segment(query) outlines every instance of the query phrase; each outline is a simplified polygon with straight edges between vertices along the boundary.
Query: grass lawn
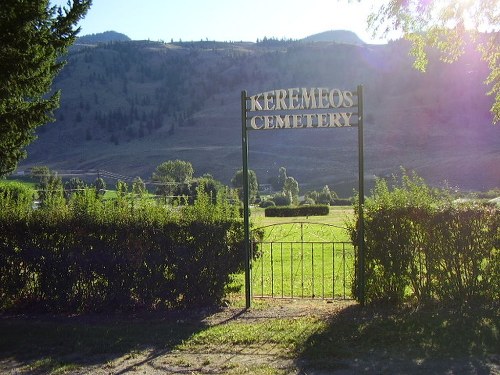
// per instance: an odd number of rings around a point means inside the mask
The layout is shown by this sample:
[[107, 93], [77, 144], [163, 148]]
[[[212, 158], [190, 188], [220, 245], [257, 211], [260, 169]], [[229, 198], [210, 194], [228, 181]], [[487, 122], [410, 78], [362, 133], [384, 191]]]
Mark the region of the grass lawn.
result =
[[498, 308], [472, 309], [468, 311], [428, 310], [391, 310], [386, 308], [368, 307], [363, 308], [351, 301], [340, 301], [328, 304], [321, 301], [265, 301], [257, 302], [251, 310], [233, 308], [163, 313], [135, 313], [110, 315], [14, 317], [0, 316], [0, 372], [34, 374], [87, 373], [113, 374], [120, 373], [154, 374], [159, 372], [170, 373], [280, 374], [329, 373], [341, 369], [343, 374], [370, 373], [439, 374], [498, 373], [499, 336], [500, 324]]
[[254, 296], [295, 297], [320, 298], [345, 298], [350, 296], [354, 274], [354, 249], [345, 230], [345, 222], [352, 217], [352, 207], [331, 207], [329, 215], [320, 216], [284, 218], [265, 217], [263, 208], [252, 208], [251, 215], [253, 228], [260, 228], [263, 232], [263, 239], [254, 250], [260, 255], [255, 258], [252, 267], [252, 288]]

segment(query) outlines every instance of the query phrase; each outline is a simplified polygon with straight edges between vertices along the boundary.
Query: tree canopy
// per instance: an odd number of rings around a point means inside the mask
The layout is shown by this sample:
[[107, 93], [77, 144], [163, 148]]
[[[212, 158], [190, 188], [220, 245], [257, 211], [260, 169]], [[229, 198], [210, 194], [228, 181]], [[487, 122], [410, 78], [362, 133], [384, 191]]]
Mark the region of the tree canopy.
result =
[[165, 182], [188, 183], [192, 179], [194, 172], [193, 166], [190, 162], [181, 160], [168, 161], [164, 162], [158, 166], [152, 176], [152, 180], [158, 182]]
[[[259, 186], [256, 173], [252, 170], [248, 170], [248, 175], [249, 193], [250, 197], [249, 198], [250, 202], [254, 201], [258, 192], [258, 188]], [[243, 169], [239, 169], [231, 179], [231, 183], [234, 188], [238, 189], [238, 194], [240, 199], [243, 199]]]
[[291, 198], [291, 202], [295, 204], [298, 204], [299, 185], [295, 178], [291, 177], [286, 177], [283, 187], [283, 193], [289, 195]]
[[173, 160], [166, 161], [157, 166], [155, 171], [152, 176], [152, 181], [159, 184], [156, 193], [164, 196], [172, 195], [174, 191], [181, 189], [188, 184], [193, 179], [194, 169], [190, 162], [176, 159], [178, 160], [171, 161]]
[[68, 7], [50, 6], [49, 0], [3, 0], [0, 11], [0, 176], [13, 172], [19, 161], [27, 155], [24, 148], [36, 138], [35, 129], [53, 120], [53, 111], [59, 106], [60, 92], [51, 92], [51, 87], [54, 79], [64, 65], [61, 57], [75, 40], [80, 28], [74, 28], [79, 20], [84, 17], [91, 5], [91, 0], [78, 0], [68, 1]]
[[452, 62], [456, 60], [465, 52], [467, 45], [474, 45], [481, 54], [482, 58], [489, 65], [490, 73], [485, 83], [489, 85], [490, 89], [489, 94], [495, 97], [492, 111], [495, 123], [500, 121], [500, 34], [499, 30], [500, 20], [500, 4], [497, 0], [387, 0], [378, 10], [369, 17], [368, 22], [369, 27], [375, 34], [386, 35], [392, 31], [402, 32], [403, 36], [413, 44], [410, 53], [415, 59], [414, 67], [422, 71], [426, 70], [428, 60], [427, 55], [429, 48], [434, 48], [440, 51], [442, 60], [446, 62]]

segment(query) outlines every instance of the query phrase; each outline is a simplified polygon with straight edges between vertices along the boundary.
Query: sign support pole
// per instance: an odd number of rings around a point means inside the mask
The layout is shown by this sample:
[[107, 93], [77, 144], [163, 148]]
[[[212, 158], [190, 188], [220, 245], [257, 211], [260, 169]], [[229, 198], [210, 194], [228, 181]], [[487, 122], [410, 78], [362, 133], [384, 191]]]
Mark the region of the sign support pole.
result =
[[364, 190], [364, 151], [363, 128], [364, 117], [363, 100], [363, 85], [357, 85], [358, 111], [358, 160], [359, 164], [358, 173], [358, 181], [359, 185], [358, 190], [358, 211], [359, 215], [358, 230], [358, 284], [357, 286], [359, 295], [359, 299], [361, 306], [365, 306], [365, 267], [364, 230], [364, 199], [365, 195]]
[[[251, 307], [251, 248], [249, 214], [249, 181], [248, 158], [248, 130], [252, 129], [257, 130], [312, 127], [323, 128], [328, 127], [332, 128], [356, 126], [355, 124], [349, 125], [350, 116], [343, 112], [332, 112], [326, 121], [322, 113], [316, 115], [317, 119], [313, 122], [313, 115], [309, 114], [306, 120], [307, 126], [299, 120], [304, 117], [288, 115], [268, 115], [260, 114], [247, 118], [247, 112], [283, 111], [287, 109], [285, 97], [289, 99], [289, 110], [308, 109], [336, 109], [340, 108], [349, 110], [354, 105], [352, 97], [357, 94], [358, 124], [358, 161], [359, 165], [358, 172], [358, 211], [359, 217], [358, 224], [357, 281], [356, 289], [358, 299], [361, 305], [365, 306], [365, 252], [364, 229], [364, 151], [363, 128], [364, 117], [363, 98], [363, 85], [358, 85], [356, 94], [350, 91], [341, 91], [337, 89], [328, 91], [321, 88], [302, 89], [294, 88], [286, 90], [277, 90], [255, 95], [248, 98], [246, 89], [241, 92], [242, 140], [243, 175], [243, 205], [245, 261], [245, 297], [247, 309]], [[251, 109], [247, 108], [247, 99], [251, 100]], [[335, 97], [339, 96], [339, 103], [335, 104]], [[301, 107], [297, 104], [299, 97], [302, 102]], [[248, 119], [251, 127], [247, 128]], [[325, 107], [325, 100], [329, 101]], [[351, 115], [356, 113], [350, 111]]]
[[246, 307], [247, 309], [251, 307], [251, 257], [250, 250], [251, 246], [250, 241], [249, 214], [249, 189], [248, 166], [248, 137], [246, 123], [246, 103], [247, 93], [245, 89], [241, 94], [242, 138], [243, 175], [243, 206], [245, 253], [245, 295]]

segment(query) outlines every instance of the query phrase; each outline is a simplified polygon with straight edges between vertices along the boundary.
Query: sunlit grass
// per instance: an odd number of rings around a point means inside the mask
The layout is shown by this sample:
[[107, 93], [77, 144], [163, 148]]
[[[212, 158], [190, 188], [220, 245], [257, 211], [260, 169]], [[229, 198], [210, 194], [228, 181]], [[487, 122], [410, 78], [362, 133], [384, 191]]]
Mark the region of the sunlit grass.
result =
[[195, 334], [178, 347], [178, 349], [185, 350], [191, 350], [201, 346], [210, 352], [217, 351], [233, 350], [237, 346], [253, 347], [262, 349], [264, 347], [272, 347], [279, 350], [283, 356], [291, 355], [304, 346], [306, 338], [310, 336], [314, 333], [326, 329], [326, 323], [315, 317], [301, 317], [299, 318], [288, 318], [264, 319], [261, 321], [247, 322], [236, 321], [214, 326]]
[[254, 295], [279, 297], [322, 298], [345, 298], [350, 296], [354, 273], [354, 249], [350, 243], [307, 243], [293, 242], [277, 243], [267, 242], [260, 245], [259, 251], [261, 255], [253, 262], [252, 275], [252, 283]]
[[263, 208], [252, 208], [252, 221], [254, 230], [261, 230], [263, 234], [262, 241], [254, 250], [256, 252], [252, 266], [252, 290], [254, 296], [324, 298], [350, 298], [354, 273], [354, 250], [345, 227], [347, 222], [352, 216], [352, 209], [348, 207], [332, 207], [328, 216], [283, 218], [265, 217]]

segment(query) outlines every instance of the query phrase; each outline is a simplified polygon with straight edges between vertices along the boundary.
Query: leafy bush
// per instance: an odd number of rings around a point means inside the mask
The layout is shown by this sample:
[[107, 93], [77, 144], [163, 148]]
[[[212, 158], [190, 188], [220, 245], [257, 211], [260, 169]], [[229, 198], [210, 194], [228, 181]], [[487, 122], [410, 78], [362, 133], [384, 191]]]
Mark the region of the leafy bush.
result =
[[259, 205], [259, 207], [264, 208], [275, 206], [275, 205], [274, 201], [269, 200], [266, 200], [262, 201]]
[[300, 205], [314, 205], [315, 203], [315, 201], [311, 198], [307, 197], [302, 201], [301, 200]]
[[280, 193], [279, 193], [275, 195], [270, 199], [274, 202], [276, 206], [289, 206], [292, 202], [291, 196], [286, 194]]
[[242, 267], [244, 257], [243, 224], [237, 216], [237, 211], [223, 195], [215, 205], [208, 195], [200, 192], [194, 205], [182, 209], [165, 207], [146, 199], [134, 199], [124, 188], [114, 201], [105, 201], [97, 197], [93, 189], [87, 189], [81, 194], [74, 195], [67, 206], [44, 208], [32, 211], [27, 215], [0, 215], [0, 309], [59, 311], [124, 310], [138, 308], [175, 308], [220, 304], [229, 275]]
[[279, 206], [273, 207], [269, 207], [265, 209], [265, 217], [286, 217], [309, 216], [324, 216], [329, 214], [329, 206], [325, 205], [314, 205], [309, 206], [287, 207]]
[[0, 215], [13, 213], [19, 215], [23, 215], [31, 210], [36, 193], [34, 189], [27, 185], [16, 181], [0, 181]]
[[[436, 301], [448, 305], [464, 305], [469, 303], [495, 300], [498, 296], [498, 253], [500, 218], [497, 207], [474, 205], [455, 205], [446, 191], [430, 189], [417, 175], [409, 176], [405, 172], [399, 185], [389, 189], [386, 180], [377, 180], [372, 197], [367, 199], [365, 205], [365, 300], [369, 303], [380, 303], [401, 304], [407, 301], [413, 301], [422, 304]], [[349, 225], [352, 240], [356, 247], [358, 233], [357, 222], [359, 216], [355, 205], [357, 220]], [[359, 290], [353, 291], [359, 298]]]

